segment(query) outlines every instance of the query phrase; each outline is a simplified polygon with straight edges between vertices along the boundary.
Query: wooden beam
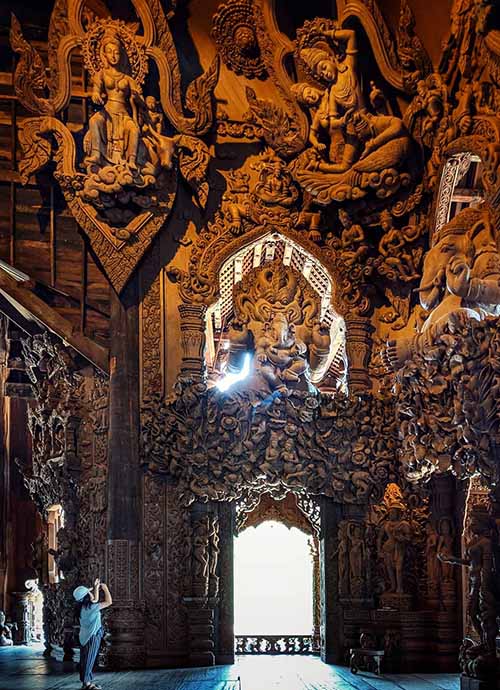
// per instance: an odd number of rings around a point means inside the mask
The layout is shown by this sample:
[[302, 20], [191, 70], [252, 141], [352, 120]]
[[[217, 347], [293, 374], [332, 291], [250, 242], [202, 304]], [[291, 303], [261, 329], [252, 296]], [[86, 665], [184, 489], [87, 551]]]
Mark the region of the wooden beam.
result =
[[108, 349], [96, 343], [74, 329], [71, 323], [31, 291], [32, 284], [28, 281], [18, 282], [5, 271], [0, 268], [0, 293], [27, 319], [33, 317], [81, 354], [103, 372], [109, 373], [109, 353]]

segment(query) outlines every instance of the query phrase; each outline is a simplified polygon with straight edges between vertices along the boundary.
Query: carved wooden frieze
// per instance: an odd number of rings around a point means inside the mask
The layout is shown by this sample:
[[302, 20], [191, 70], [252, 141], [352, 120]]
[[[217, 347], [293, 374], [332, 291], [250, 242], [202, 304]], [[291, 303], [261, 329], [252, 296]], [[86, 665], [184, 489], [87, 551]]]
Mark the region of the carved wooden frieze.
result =
[[264, 490], [270, 484], [296, 491], [331, 496], [342, 502], [363, 502], [376, 496], [394, 473], [396, 428], [390, 400], [368, 396], [347, 398], [339, 394], [333, 398], [303, 391], [293, 391], [287, 396], [276, 395], [270, 401], [269, 394], [244, 391], [222, 393], [216, 388], [208, 389], [204, 383], [181, 380], [176, 385], [175, 396], [168, 400], [154, 399], [145, 402], [143, 409], [142, 453], [146, 467], [160, 477], [175, 477], [185, 501], [189, 503], [196, 498], [218, 500], [236, 498], [244, 488]]

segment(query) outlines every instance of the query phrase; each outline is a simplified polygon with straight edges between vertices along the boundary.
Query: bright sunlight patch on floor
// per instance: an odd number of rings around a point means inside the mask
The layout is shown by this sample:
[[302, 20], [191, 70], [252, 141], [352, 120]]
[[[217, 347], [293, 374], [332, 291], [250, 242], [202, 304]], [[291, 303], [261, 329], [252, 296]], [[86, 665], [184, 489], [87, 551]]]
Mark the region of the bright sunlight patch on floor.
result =
[[235, 635], [311, 635], [313, 627], [312, 560], [308, 543], [309, 537], [295, 528], [289, 529], [282, 524], [274, 521], [268, 521], [255, 528], [251, 527], [243, 531], [235, 540], [234, 548], [235, 584]]

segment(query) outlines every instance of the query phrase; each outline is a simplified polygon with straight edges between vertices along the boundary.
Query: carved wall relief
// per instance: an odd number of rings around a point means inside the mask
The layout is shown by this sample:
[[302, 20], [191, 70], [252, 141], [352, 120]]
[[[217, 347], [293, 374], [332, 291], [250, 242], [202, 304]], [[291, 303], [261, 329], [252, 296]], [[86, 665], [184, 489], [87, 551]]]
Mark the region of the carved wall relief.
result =
[[[17, 20], [13, 20], [11, 35], [13, 47], [22, 56], [16, 74], [16, 89], [22, 102], [42, 116], [25, 120], [19, 135], [24, 154], [19, 170], [25, 183], [51, 160], [56, 162], [55, 175], [73, 214], [90, 241], [114, 288], [120, 292], [169, 214], [175, 198], [178, 171], [192, 188], [200, 204], [205, 205], [208, 190], [205, 176], [209, 159], [207, 146], [191, 134], [203, 134], [210, 128], [212, 117], [212, 91], [217, 79], [217, 61], [188, 90], [185, 103], [195, 114], [194, 120], [179, 120], [170, 101], [177, 88], [168, 89], [161, 79], [167, 71], [174, 82], [180, 75], [172, 76], [155, 38], [148, 29], [155, 21], [164, 23], [163, 43], [169, 34], [163, 12], [156, 3], [135, 2], [136, 8], [146, 32], [138, 34], [139, 26], [112, 19], [95, 19], [84, 27], [79, 16], [80, 0], [71, 4], [68, 32], [65, 36], [54, 35], [51, 50], [57, 53], [58, 67], [61, 71], [59, 90], [44, 100], [36, 96], [44, 69], [40, 56], [24, 40]], [[92, 83], [91, 99], [97, 110], [89, 119], [81, 151], [69, 127], [55, 116], [67, 105], [70, 95], [70, 54], [77, 48], [81, 50], [84, 69]], [[150, 59], [155, 62], [160, 74], [160, 92], [143, 94]], [[180, 134], [166, 136], [165, 114], [174, 127], [179, 126]], [[34, 72], [40, 77], [34, 81]]]
[[382, 607], [386, 606], [404, 611], [409, 610], [419, 603], [419, 587], [424, 575], [422, 567], [423, 555], [426, 548], [426, 525], [429, 515], [427, 498], [406, 489], [405, 493], [396, 483], [390, 483], [386, 488], [382, 503], [372, 508], [367, 527], [376, 539], [376, 549], [372, 553], [375, 577], [373, 584], [375, 591], [381, 587], [380, 602]]
[[34, 402], [27, 412], [33, 447], [32, 462], [30, 466], [19, 464], [26, 486], [42, 517], [46, 520], [49, 508], [54, 505], [60, 505], [64, 513], [64, 526], [57, 532], [57, 547], [52, 552], [57, 568], [65, 577], [58, 582], [50, 584], [46, 566], [47, 552], [42, 540], [34, 546], [34, 557], [44, 597], [44, 616], [45, 642], [49, 651], [54, 645], [63, 648], [67, 659], [72, 659], [73, 635], [73, 610], [72, 589], [82, 581], [89, 581], [102, 569], [105, 558], [107, 503], [106, 487], [108, 430], [108, 392], [107, 379], [95, 370], [81, 369], [76, 353], [65, 347], [53, 336], [46, 333], [22, 339], [25, 366], [33, 387]]
[[214, 16], [212, 33], [224, 64], [238, 75], [243, 75], [249, 79], [256, 78], [263, 78], [267, 76], [265, 65], [262, 58], [255, 25], [256, 21], [251, 0], [237, 0], [223, 3]]

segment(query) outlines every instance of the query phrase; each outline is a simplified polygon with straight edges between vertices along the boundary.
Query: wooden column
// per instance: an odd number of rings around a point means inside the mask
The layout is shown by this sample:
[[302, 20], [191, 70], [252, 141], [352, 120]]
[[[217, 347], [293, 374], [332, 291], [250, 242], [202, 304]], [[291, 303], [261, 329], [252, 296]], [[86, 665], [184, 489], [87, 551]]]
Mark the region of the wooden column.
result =
[[108, 535], [106, 565], [107, 578], [114, 602], [110, 617], [111, 643], [109, 658], [109, 666], [123, 669], [143, 666], [145, 657], [142, 612], [140, 528], [141, 507], [139, 453], [139, 378], [138, 313], [136, 283], [134, 279], [120, 300], [112, 291], [111, 304], [110, 394], [109, 448], [108, 469]]
[[218, 504], [220, 531], [220, 549], [218, 570], [220, 579], [219, 594], [219, 601], [216, 611], [216, 641], [215, 658], [216, 664], [233, 664], [235, 643], [234, 636], [234, 539], [235, 517], [235, 502], [222, 502]]
[[342, 639], [343, 633], [342, 629], [343, 623], [342, 612], [338, 595], [337, 546], [338, 525], [342, 518], [342, 505], [334, 503], [330, 498], [323, 497], [321, 507], [320, 563], [321, 607], [321, 657], [324, 662], [336, 664], [342, 663], [343, 644]]

